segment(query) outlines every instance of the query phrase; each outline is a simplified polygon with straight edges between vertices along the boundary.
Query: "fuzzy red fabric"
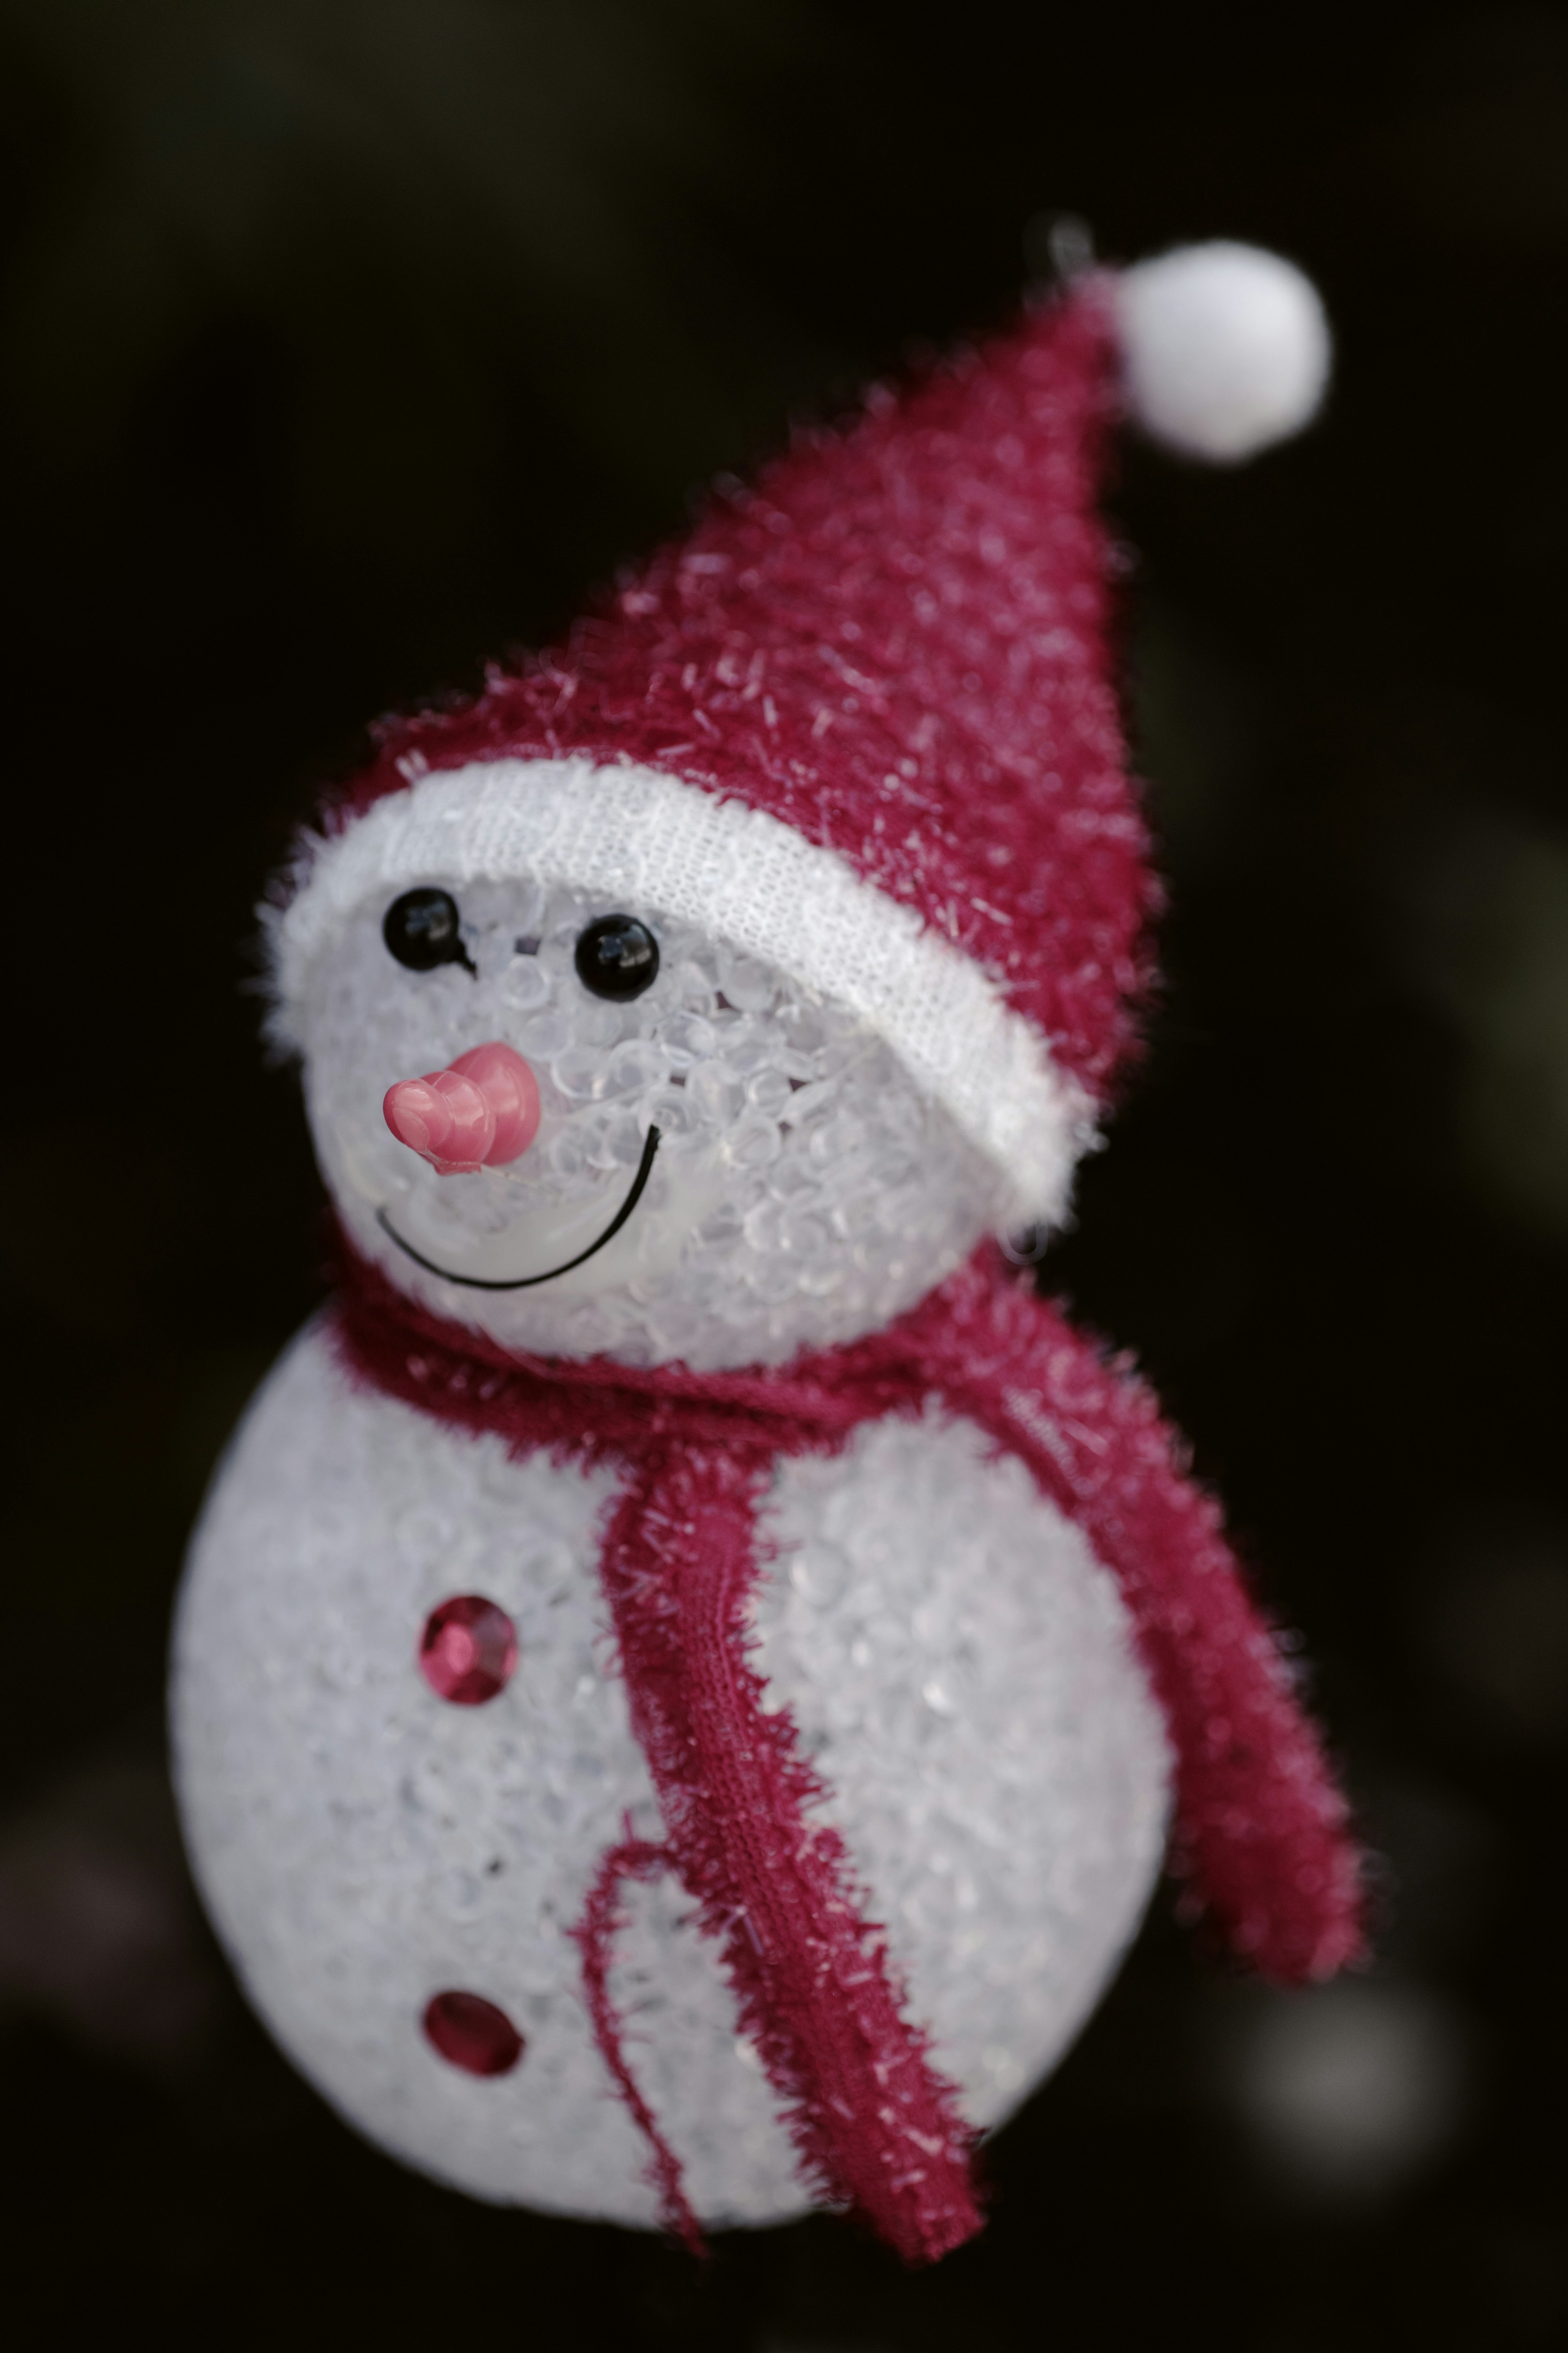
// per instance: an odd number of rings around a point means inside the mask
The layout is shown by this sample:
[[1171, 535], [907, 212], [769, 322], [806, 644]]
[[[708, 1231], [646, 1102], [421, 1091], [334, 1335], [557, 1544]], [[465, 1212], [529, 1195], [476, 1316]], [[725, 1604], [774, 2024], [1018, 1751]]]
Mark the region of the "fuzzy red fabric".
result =
[[[823, 1789], [798, 1751], [793, 1719], [764, 1708], [765, 1686], [747, 1660], [749, 1614], [760, 1568], [753, 1514], [775, 1458], [774, 1431], [745, 1433], [739, 1424], [721, 1444], [668, 1435], [640, 1447], [606, 1533], [600, 1564], [635, 1733], [650, 1765], [667, 1833], [659, 1854], [697, 1905], [700, 1928], [719, 1944], [744, 2032], [759, 2054], [808, 2176], [826, 2201], [854, 2211], [909, 2262], [935, 2261], [981, 2227], [970, 2171], [972, 2135], [910, 2021], [879, 1931], [866, 1921], [843, 1840], [812, 1814]], [[654, 1856], [631, 1841], [607, 1857], [578, 1932], [595, 2031], [610, 2069], [624, 2087], [628, 2076], [605, 1987], [611, 1922], [603, 1913], [612, 1876], [647, 1875]], [[663, 2138], [646, 2123], [639, 2094], [632, 2110], [649, 2135], [668, 2221], [691, 2242], [698, 2233]]]
[[754, 1509], [778, 1455], [837, 1451], [864, 1421], [918, 1410], [933, 1395], [1021, 1458], [1118, 1579], [1171, 1740], [1175, 1767], [1174, 1866], [1241, 1955], [1278, 1979], [1321, 1978], [1358, 1953], [1362, 1880], [1344, 1809], [1276, 1646], [1246, 1591], [1213, 1504], [1183, 1476], [1153, 1398], [1122, 1365], [1110, 1364], [988, 1246], [886, 1332], [774, 1368], [707, 1373], [521, 1356], [416, 1307], [343, 1243], [334, 1331], [351, 1373], [458, 1428], [498, 1433], [514, 1452], [619, 1462], [626, 1474], [600, 1564], [633, 1718], [658, 1792], [667, 1834], [661, 1847], [630, 1840], [606, 1856], [580, 1929], [590, 2009], [608, 2065], [650, 2139], [668, 2221], [693, 2236], [678, 2167], [626, 2068], [606, 1981], [620, 1880], [673, 1869], [721, 1950], [744, 2028], [757, 2046], [810, 2177], [827, 2201], [857, 2211], [910, 2261], [933, 2260], [979, 2227], [967, 2132], [902, 2003], [881, 1936], [865, 1918], [843, 1842], [811, 1814], [820, 1792], [786, 1711], [770, 1715], [747, 1653], [747, 1608], [758, 1572]]
[[880, 388], [845, 430], [806, 432], [750, 487], [722, 487], [689, 538], [657, 554], [558, 648], [516, 671], [495, 670], [471, 703], [386, 724], [377, 758], [325, 820], [337, 827], [425, 770], [511, 755], [633, 759], [769, 812], [849, 864], [998, 976], [1016, 1008], [1045, 1031], [1058, 1063], [1100, 1095], [1133, 1036], [1127, 1007], [1147, 983], [1142, 933], [1153, 893], [1110, 676], [1111, 552], [1095, 504], [1119, 398], [1105, 289], [1092, 281], [1002, 338], [937, 366], [902, 396]]

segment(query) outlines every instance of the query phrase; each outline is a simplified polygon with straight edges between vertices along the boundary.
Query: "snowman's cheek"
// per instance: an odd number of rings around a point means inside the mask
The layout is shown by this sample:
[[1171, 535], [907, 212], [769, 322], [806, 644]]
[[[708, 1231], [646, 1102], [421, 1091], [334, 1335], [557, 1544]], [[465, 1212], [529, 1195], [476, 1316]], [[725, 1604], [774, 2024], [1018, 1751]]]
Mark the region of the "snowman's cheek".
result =
[[637, 1282], [655, 1282], [676, 1270], [699, 1228], [722, 1200], [731, 1176], [716, 1151], [683, 1158], [672, 1155], [661, 1159], [648, 1193], [620, 1232], [584, 1265], [551, 1282], [550, 1296], [563, 1299], [589, 1299]]
[[385, 1171], [377, 1167], [379, 1138], [373, 1141], [359, 1125], [348, 1120], [339, 1120], [325, 1125], [315, 1123], [318, 1161], [329, 1190], [342, 1201], [344, 1195], [352, 1195], [374, 1208], [389, 1192]]
[[350, 1089], [335, 1083], [341, 1073], [309, 1064], [305, 1073], [305, 1096], [308, 1119], [319, 1168], [329, 1193], [340, 1210], [352, 1218], [356, 1208], [373, 1212], [386, 1202], [405, 1198], [424, 1170], [423, 1164], [389, 1133], [372, 1089], [359, 1083]]

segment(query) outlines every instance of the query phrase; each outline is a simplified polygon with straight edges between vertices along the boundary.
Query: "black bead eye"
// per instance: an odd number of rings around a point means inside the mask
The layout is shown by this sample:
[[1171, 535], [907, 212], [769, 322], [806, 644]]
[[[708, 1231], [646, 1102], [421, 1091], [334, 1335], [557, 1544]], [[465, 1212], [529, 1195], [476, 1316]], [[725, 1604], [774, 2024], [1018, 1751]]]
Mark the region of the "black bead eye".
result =
[[448, 892], [436, 888], [420, 888], [405, 892], [390, 905], [384, 919], [383, 936], [389, 952], [400, 964], [414, 971], [426, 972], [449, 963], [460, 963], [472, 972], [474, 968], [462, 942], [458, 905]]
[[585, 928], [577, 940], [574, 957], [576, 971], [584, 987], [598, 997], [621, 1003], [639, 997], [653, 984], [659, 967], [659, 948], [654, 934], [639, 921], [621, 913], [603, 917]]

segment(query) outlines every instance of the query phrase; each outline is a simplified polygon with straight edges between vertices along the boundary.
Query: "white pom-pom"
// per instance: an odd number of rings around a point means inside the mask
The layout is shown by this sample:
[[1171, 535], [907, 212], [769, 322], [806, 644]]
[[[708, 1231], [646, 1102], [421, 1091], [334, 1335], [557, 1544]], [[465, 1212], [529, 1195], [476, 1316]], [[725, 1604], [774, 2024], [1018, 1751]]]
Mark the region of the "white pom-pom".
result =
[[1152, 437], [1182, 453], [1216, 463], [1237, 462], [1298, 431], [1311, 420], [1321, 403], [1330, 370], [1331, 337], [1321, 302], [1312, 284], [1295, 265], [1272, 253], [1237, 242], [1217, 241], [1178, 248], [1125, 269], [1117, 281], [1116, 300], [1128, 396], [1133, 416]]

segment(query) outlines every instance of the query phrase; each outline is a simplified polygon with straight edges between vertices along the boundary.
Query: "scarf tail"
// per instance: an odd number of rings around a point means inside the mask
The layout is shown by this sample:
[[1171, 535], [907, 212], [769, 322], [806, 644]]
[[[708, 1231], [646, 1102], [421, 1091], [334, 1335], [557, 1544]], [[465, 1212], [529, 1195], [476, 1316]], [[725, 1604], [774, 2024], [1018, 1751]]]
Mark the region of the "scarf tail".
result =
[[1174, 1753], [1176, 1806], [1171, 1864], [1240, 1957], [1284, 1984], [1322, 1980], [1364, 1952], [1363, 1863], [1344, 1801], [1268, 1625], [1252, 1599], [1215, 1504], [1178, 1466], [1173, 1440], [1149, 1390], [1032, 1292], [972, 1265], [950, 1283], [940, 1345], [948, 1361], [931, 1376], [949, 1404], [1026, 1462], [1043, 1490], [1079, 1525], [1119, 1583]]
[[602, 1563], [634, 1725], [660, 1797], [669, 1854], [724, 1960], [744, 2031], [756, 2046], [806, 2170], [828, 2202], [856, 2211], [910, 2263], [933, 2262], [982, 2227], [970, 2165], [973, 2137], [903, 2009], [881, 1935], [860, 1913], [844, 1844], [828, 1826], [807, 1819], [824, 1791], [800, 1756], [790, 1715], [763, 1708], [763, 1684], [746, 1659], [749, 1607], [756, 1584], [755, 1499], [772, 1454], [668, 1443], [656, 1464], [640, 1465], [612, 1517]]
[[604, 1854], [580, 1920], [570, 1932], [582, 1955], [585, 1995], [595, 2043], [625, 2104], [650, 2147], [649, 2177], [659, 2196], [663, 2223], [696, 2256], [708, 2253], [700, 2228], [685, 2193], [681, 2164], [661, 2133], [656, 2118], [625, 2057], [623, 2029], [610, 1993], [609, 1974], [615, 1937], [626, 1921], [619, 1904], [620, 1888], [626, 1880], [651, 1881], [664, 1875], [673, 1862], [668, 1848], [632, 1837], [628, 1820], [625, 1841]]

